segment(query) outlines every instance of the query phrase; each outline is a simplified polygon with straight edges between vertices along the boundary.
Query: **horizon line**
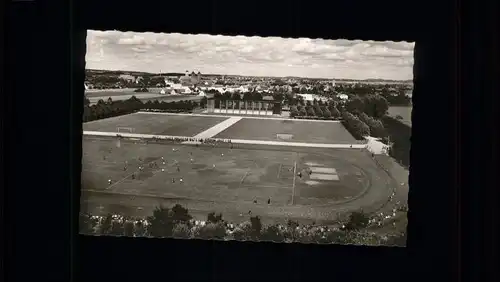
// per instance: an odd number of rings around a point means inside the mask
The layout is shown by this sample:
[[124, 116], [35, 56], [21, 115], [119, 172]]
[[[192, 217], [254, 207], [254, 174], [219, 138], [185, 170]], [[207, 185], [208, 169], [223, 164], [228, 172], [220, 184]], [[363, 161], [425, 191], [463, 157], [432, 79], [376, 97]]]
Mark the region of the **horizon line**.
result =
[[[378, 80], [383, 81], [387, 81], [404, 82], [413, 81], [413, 79], [399, 80], [395, 79], [377, 78], [354, 79], [346, 78], [331, 78], [311, 77], [289, 76], [274, 76], [270, 75], [264, 76], [246, 75], [226, 74], [217, 74], [201, 73], [202, 75], [215, 76], [250, 77], [256, 77], [260, 78], [264, 77], [277, 78], [299, 78], [304, 79], [327, 80], [344, 80], [361, 81]], [[85, 69], [85, 71], [97, 71], [120, 72], [126, 72], [139, 73], [155, 75], [167, 74], [171, 73], [180, 74], [186, 73], [184, 72], [177, 72], [173, 71], [169, 72], [162, 72], [158, 73], [154, 72], [139, 71], [133, 70], [116, 70], [94, 69]]]

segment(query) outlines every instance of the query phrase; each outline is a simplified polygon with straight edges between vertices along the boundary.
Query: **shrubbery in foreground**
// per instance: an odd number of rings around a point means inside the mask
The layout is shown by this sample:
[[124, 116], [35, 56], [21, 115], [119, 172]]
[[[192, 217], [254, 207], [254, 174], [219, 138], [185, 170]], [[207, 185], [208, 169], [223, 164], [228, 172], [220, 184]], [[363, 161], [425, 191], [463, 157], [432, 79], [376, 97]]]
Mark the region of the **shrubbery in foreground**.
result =
[[348, 221], [342, 226], [338, 228], [325, 226], [301, 225], [293, 221], [289, 221], [285, 224], [264, 225], [258, 216], [250, 217], [249, 221], [238, 224], [233, 224], [225, 221], [221, 214], [209, 213], [206, 221], [198, 221], [193, 219], [185, 208], [176, 204], [172, 209], [161, 207], [157, 208], [152, 215], [146, 218], [130, 218], [117, 215], [96, 216], [80, 213], [80, 233], [90, 235], [114, 235], [136, 237], [169, 237], [185, 239], [193, 238], [202, 239], [231, 240], [241, 240], [309, 243], [332, 244], [383, 245], [405, 246], [407, 234], [383, 235], [363, 230], [375, 221], [362, 213], [352, 213]]

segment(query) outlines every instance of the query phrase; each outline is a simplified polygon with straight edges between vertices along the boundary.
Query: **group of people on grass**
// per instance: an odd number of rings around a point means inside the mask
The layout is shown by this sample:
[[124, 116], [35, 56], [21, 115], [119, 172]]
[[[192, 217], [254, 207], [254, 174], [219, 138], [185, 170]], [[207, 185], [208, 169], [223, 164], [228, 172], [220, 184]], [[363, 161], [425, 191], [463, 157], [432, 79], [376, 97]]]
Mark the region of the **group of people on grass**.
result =
[[[203, 144], [207, 144], [215, 146], [219, 144], [230, 144], [232, 150], [233, 146], [230, 139], [201, 138], [192, 138], [172, 137], [162, 138], [160, 139], [155, 137], [152, 139], [156, 141], [161, 140], [167, 140], [175, 142], [181, 142], [189, 141], [198, 142]], [[144, 171], [144, 159], [140, 157], [138, 159], [140, 163], [138, 167], [138, 171], [135, 172], [130, 175], [131, 179], [135, 180], [138, 176], [137, 173]], [[154, 161], [147, 164], [149, 168], [154, 169], [160, 169], [160, 167], [156, 161]], [[174, 164], [176, 167], [176, 171], [180, 173], [180, 168], [178, 162], [174, 160]], [[123, 171], [128, 171], [128, 161], [124, 161]], [[190, 159], [190, 163], [194, 163], [192, 152], [189, 152]], [[166, 164], [166, 160], [161, 156], [161, 161], [163, 166], [167, 165]], [[113, 184], [113, 180], [109, 179], [108, 182], [109, 185]], [[176, 183], [176, 179], [172, 177], [172, 183]], [[183, 183], [183, 179], [181, 177], [178, 182]], [[172, 151], [177, 152], [178, 149], [174, 148], [173, 147]], [[165, 172], [165, 168], [161, 168], [161, 172]], [[112, 152], [112, 148], [109, 148], [108, 153]], [[106, 160], [106, 155], [103, 155], [103, 159]], [[217, 167], [213, 163], [213, 168]], [[222, 158], [225, 154], [221, 154]]]

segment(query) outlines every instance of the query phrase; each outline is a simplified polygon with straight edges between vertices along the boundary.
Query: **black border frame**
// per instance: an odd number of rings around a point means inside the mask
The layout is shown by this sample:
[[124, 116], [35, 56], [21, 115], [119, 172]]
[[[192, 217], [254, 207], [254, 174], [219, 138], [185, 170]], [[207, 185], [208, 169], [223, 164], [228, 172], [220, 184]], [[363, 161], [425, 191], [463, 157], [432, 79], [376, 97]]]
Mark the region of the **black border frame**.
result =
[[[425, 7], [350, 1], [335, 4], [292, 1], [260, 4], [256, 9], [247, 4], [241, 8], [229, 1], [209, 1], [185, 3], [175, 2], [133, 3], [89, 0], [41, 5], [10, 3], [6, 65], [13, 70], [6, 75], [7, 93], [2, 113], [14, 134], [5, 134], [4, 187], [8, 187], [5, 204], [8, 211], [7, 224], [15, 228], [6, 234], [8, 242], [5, 253], [12, 257], [9, 268], [15, 281], [33, 277], [43, 281], [144, 279], [205, 280], [315, 280], [337, 278], [353, 280], [370, 279], [419, 280], [432, 278], [457, 280], [462, 258], [459, 245], [460, 227], [466, 220], [458, 215], [462, 200], [475, 200], [479, 193], [473, 191], [474, 178], [458, 172], [464, 170], [463, 143], [468, 129], [460, 118], [485, 118], [463, 111], [465, 97], [472, 98], [470, 90], [482, 80], [464, 69], [460, 60], [462, 39], [458, 30], [460, 15], [458, 5]], [[408, 247], [404, 249], [343, 246], [283, 245], [268, 243], [211, 242], [199, 240], [138, 239], [80, 236], [77, 231], [79, 167], [82, 99], [75, 98], [83, 93], [85, 36], [85, 29], [118, 29], [122, 30], [194, 33], [212, 33], [294, 37], [363, 39], [370, 40], [416, 41], [416, 59], [410, 183], [410, 201]], [[476, 55], [475, 59], [488, 61], [475, 45], [466, 51]], [[468, 107], [490, 105], [483, 94], [481, 103], [467, 99]], [[426, 102], [426, 92], [438, 93], [431, 103]], [[42, 83], [56, 84], [54, 89], [39, 88]], [[61, 111], [51, 111], [46, 103], [53, 103]], [[35, 21], [37, 12], [45, 13], [42, 21]], [[480, 89], [493, 92], [495, 85], [487, 85]], [[468, 212], [479, 211], [477, 206], [467, 205]], [[26, 171], [31, 162], [36, 166], [27, 176]], [[493, 143], [475, 144], [475, 148], [485, 146], [493, 147]], [[435, 140], [449, 146], [432, 147]], [[476, 180], [484, 173], [473, 171]], [[434, 212], [439, 211], [441, 215], [437, 221]], [[489, 44], [482, 36], [480, 44]], [[386, 272], [386, 264], [394, 267]], [[37, 220], [27, 220], [35, 214]], [[145, 264], [148, 272], [142, 275]], [[432, 139], [425, 136], [432, 132]]]

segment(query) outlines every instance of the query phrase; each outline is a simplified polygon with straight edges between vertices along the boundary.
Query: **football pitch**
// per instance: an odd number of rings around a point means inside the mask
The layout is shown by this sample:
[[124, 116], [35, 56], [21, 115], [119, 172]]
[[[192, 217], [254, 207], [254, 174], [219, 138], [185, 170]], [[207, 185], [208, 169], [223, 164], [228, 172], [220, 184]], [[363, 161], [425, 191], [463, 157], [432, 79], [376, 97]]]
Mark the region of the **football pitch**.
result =
[[[262, 216], [263, 221], [283, 221], [289, 218], [301, 221], [328, 222], [336, 219], [339, 214], [361, 209], [368, 212], [374, 212], [384, 206], [397, 184], [373, 160], [370, 154], [364, 149], [339, 149], [253, 144], [240, 144], [198, 145], [137, 140], [126, 138], [83, 136], [81, 211], [102, 214], [109, 212], [135, 216], [151, 215], [154, 208], [160, 205], [171, 206], [178, 203], [188, 208], [195, 217], [204, 220], [209, 212], [221, 212], [226, 219], [234, 222], [246, 220], [249, 214]], [[85, 130], [116, 132], [117, 127], [133, 127], [136, 133], [163, 134], [192, 137], [225, 121], [228, 117], [209, 117], [181, 115], [151, 115], [140, 113], [83, 124]], [[339, 126], [344, 130], [341, 124], [331, 123], [294, 122], [283, 130], [279, 126], [283, 120], [268, 121], [261, 131], [255, 124], [262, 124], [263, 120], [244, 118], [226, 128], [215, 131], [214, 137], [248, 139], [267, 141], [274, 135], [296, 133], [292, 141], [313, 142], [325, 142], [332, 139], [331, 143], [350, 141], [335, 128]], [[314, 134], [314, 126], [324, 129]]]

